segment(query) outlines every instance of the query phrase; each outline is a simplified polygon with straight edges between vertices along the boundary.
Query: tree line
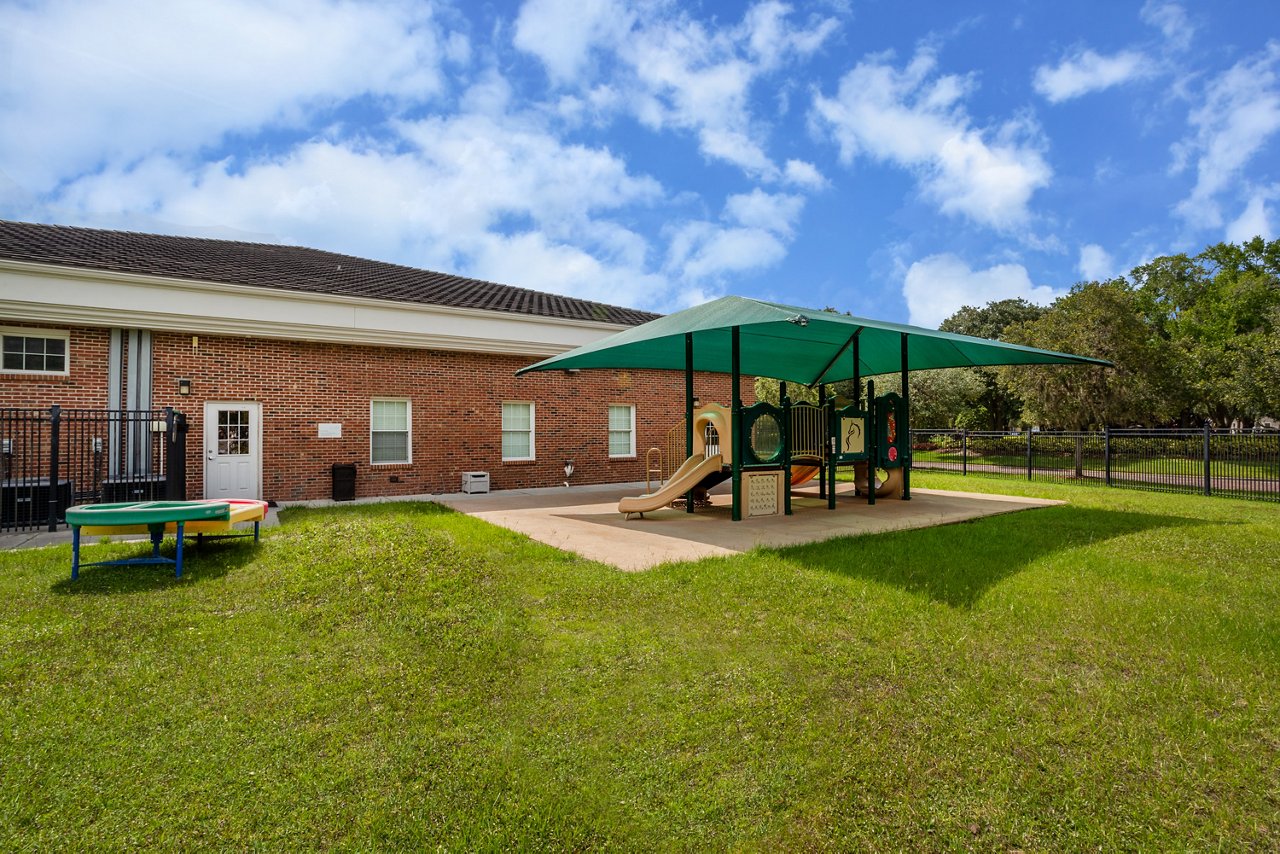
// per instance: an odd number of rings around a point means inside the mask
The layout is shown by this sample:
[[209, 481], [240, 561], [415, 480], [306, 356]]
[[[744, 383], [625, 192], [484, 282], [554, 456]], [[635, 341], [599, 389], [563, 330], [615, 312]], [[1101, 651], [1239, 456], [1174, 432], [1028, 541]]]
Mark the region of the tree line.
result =
[[[912, 424], [923, 427], [1004, 430], [1024, 426], [1077, 430], [1114, 426], [1254, 425], [1262, 416], [1280, 417], [1280, 240], [1266, 241], [1259, 237], [1240, 244], [1218, 243], [1193, 256], [1182, 254], [1159, 257], [1111, 280], [1080, 282], [1046, 308], [1020, 299], [995, 300], [981, 307], [964, 306], [938, 327], [945, 331], [1106, 359], [1115, 366], [1018, 366], [999, 368], [959, 368], [911, 372]], [[764, 399], [777, 399], [776, 382], [759, 381], [756, 394]], [[877, 378], [877, 391], [897, 389], [897, 377]]]

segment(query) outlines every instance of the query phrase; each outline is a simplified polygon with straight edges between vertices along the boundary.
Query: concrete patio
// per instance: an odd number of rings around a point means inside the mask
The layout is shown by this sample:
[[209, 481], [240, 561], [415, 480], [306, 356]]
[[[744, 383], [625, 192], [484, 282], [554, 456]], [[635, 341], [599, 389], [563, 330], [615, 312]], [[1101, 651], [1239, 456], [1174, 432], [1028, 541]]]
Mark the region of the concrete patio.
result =
[[524, 534], [537, 541], [630, 571], [644, 570], [665, 562], [738, 554], [759, 546], [776, 547], [789, 546], [844, 536], [928, 527], [1064, 503], [1040, 499], [913, 488], [911, 501], [880, 499], [874, 507], [852, 494], [852, 483], [838, 484], [836, 510], [829, 510], [813, 485], [793, 492], [793, 516], [754, 517], [735, 523], [730, 520], [729, 498], [723, 485], [712, 496], [713, 506], [688, 515], [683, 509], [667, 508], [627, 520], [616, 509], [620, 497], [640, 494], [644, 489], [634, 484], [503, 491], [476, 495], [460, 494], [433, 496], [432, 500], [481, 519]]

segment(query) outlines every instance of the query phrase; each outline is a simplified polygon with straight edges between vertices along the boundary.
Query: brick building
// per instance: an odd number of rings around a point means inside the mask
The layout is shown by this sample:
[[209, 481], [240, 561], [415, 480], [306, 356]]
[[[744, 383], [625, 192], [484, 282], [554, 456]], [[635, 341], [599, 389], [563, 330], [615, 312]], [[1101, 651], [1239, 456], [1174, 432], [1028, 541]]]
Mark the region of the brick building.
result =
[[[153, 409], [172, 405], [190, 421], [187, 496], [240, 495], [278, 500], [314, 499], [330, 495], [332, 463], [356, 463], [359, 497], [458, 491], [463, 471], [488, 471], [494, 489], [559, 485], [566, 460], [574, 460], [574, 484], [644, 480], [644, 451], [660, 445], [683, 414], [683, 375], [650, 371], [551, 372], [515, 377], [517, 368], [656, 317], [645, 312], [305, 248], [0, 221], [0, 408]], [[700, 374], [695, 383], [702, 399], [728, 401], [728, 377]]]

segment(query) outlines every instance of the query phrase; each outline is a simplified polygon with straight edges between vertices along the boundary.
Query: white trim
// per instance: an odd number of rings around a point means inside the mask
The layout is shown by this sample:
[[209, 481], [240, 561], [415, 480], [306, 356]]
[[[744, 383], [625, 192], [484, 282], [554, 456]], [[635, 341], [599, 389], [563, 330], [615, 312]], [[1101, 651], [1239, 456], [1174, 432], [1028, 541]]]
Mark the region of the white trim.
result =
[[[606, 405], [606, 451], [610, 459], [633, 459], [637, 457], [636, 426], [636, 404], [615, 403]], [[609, 451], [609, 435], [616, 431], [610, 426], [608, 416], [609, 410], [616, 407], [618, 408], [625, 407], [630, 410], [630, 425], [629, 430], [630, 452], [626, 454], [614, 454]]]
[[205, 334], [533, 356], [543, 357], [558, 354], [630, 327], [626, 325], [357, 297], [112, 272], [0, 259], [0, 319], [199, 333]]
[[[374, 397], [370, 399], [369, 458], [371, 466], [391, 466], [412, 464], [413, 458], [412, 423], [412, 399], [400, 397]], [[373, 461], [373, 405], [379, 402], [404, 403], [406, 407], [406, 445], [407, 459], [390, 461]], [[398, 431], [378, 431], [382, 432], [400, 432]]]
[[[529, 445], [530, 455], [523, 457], [509, 457], [503, 454], [502, 462], [523, 462], [536, 460], [536, 403], [528, 400], [505, 400], [501, 402], [501, 407], [509, 404], [518, 405], [527, 405], [529, 409]], [[501, 453], [501, 434], [508, 432], [516, 433], [524, 431], [507, 430], [504, 424], [500, 424], [500, 444], [499, 449]]]
[[71, 357], [70, 334], [69, 330], [59, 330], [28, 327], [14, 327], [0, 326], [0, 343], [4, 336], [55, 339], [64, 341], [64, 369], [60, 371], [17, 369], [4, 369], [2, 354], [0, 352], [0, 374], [20, 376], [70, 376]]

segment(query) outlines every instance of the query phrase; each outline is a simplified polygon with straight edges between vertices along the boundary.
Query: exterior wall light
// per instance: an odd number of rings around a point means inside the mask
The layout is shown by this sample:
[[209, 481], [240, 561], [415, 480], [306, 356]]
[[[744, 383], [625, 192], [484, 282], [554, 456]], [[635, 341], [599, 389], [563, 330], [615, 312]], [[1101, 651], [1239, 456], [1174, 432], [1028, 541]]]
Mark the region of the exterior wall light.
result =
[[178, 394], [182, 396], [187, 396], [191, 394], [192, 386], [192, 381], [188, 378], [180, 378], [178, 381]]

